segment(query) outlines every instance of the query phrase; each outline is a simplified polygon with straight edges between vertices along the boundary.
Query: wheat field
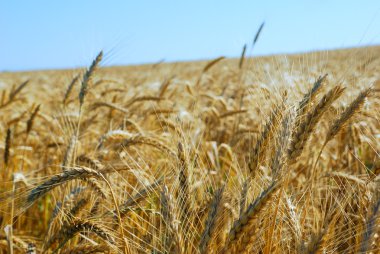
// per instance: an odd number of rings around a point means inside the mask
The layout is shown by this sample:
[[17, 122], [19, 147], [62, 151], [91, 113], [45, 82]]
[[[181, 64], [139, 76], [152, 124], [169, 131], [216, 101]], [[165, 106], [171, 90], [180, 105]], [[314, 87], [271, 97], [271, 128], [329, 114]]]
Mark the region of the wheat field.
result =
[[264, 253], [380, 253], [380, 156], [380, 113], [379, 109], [380, 73], [379, 62], [380, 46], [292, 55], [281, 55], [252, 58], [229, 59], [221, 57], [214, 60], [182, 63], [159, 63], [147, 65], [120, 67], [102, 67], [102, 51], [85, 69], [7, 73], [0, 73], [1, 100], [0, 105], [0, 253]]

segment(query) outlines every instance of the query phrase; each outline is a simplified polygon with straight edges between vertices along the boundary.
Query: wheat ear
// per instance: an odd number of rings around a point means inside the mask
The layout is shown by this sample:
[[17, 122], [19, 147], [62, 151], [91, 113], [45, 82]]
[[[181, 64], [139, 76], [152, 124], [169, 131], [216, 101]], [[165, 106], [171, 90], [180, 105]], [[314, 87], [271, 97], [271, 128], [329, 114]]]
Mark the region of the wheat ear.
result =
[[182, 143], [178, 143], [178, 150], [179, 172], [179, 177], [178, 175], [179, 183], [179, 191], [178, 198], [180, 210], [180, 214], [181, 220], [184, 224], [187, 224], [183, 222], [185, 222], [190, 211], [190, 207], [189, 198], [190, 198], [189, 191], [188, 166], [185, 155], [184, 149]]
[[222, 203], [223, 194], [224, 190], [224, 185], [223, 187], [217, 190], [214, 195], [213, 201], [211, 202], [209, 211], [208, 216], [205, 223], [205, 228], [202, 234], [201, 233], [201, 238], [199, 246], [200, 253], [203, 254], [207, 253], [210, 251], [208, 249], [213, 237], [217, 231], [217, 225], [216, 225], [218, 218], [218, 214], [220, 217], [220, 207]]
[[12, 132], [10, 128], [8, 128], [7, 131], [7, 133], [5, 141], [4, 158], [4, 164], [7, 166], [9, 162], [10, 153], [11, 141]]
[[249, 187], [249, 181], [248, 179], [244, 181], [242, 188], [240, 200], [240, 208], [239, 217], [240, 215], [241, 217], [245, 210], [247, 200], [247, 196]]
[[84, 100], [88, 90], [88, 85], [90, 81], [93, 74], [97, 68], [103, 57], [103, 51], [100, 51], [100, 52], [97, 56], [93, 61], [92, 63], [85, 73], [82, 80], [81, 87], [80, 91], [79, 96], [80, 107], [82, 107]]
[[74, 159], [73, 156], [74, 158], [75, 147], [77, 142], [77, 138], [76, 134], [73, 134], [67, 147], [62, 164], [62, 167], [65, 172], [66, 168], [66, 167], [71, 166], [71, 164]]
[[285, 164], [287, 159], [285, 155], [288, 148], [290, 142], [290, 138], [293, 120], [293, 116], [291, 112], [286, 115], [282, 121], [282, 126], [281, 130], [277, 135], [275, 143], [276, 143], [276, 148], [275, 153], [271, 161], [270, 166], [270, 167], [272, 171], [272, 178], [277, 180], [280, 176], [282, 172], [282, 169]]
[[220, 56], [222, 57], [219, 57], [213, 60], [206, 64], [202, 71], [202, 72], [195, 86], [196, 87], [198, 87], [199, 86], [201, 81], [204, 74], [205, 73], [212, 67], [222, 60], [226, 58], [224, 56]]
[[370, 249], [370, 245], [373, 235], [374, 232], [373, 232], [376, 227], [376, 222], [377, 218], [380, 208], [380, 197], [379, 197], [374, 205], [372, 210], [372, 214], [370, 216], [367, 220], [366, 224], [366, 228], [363, 234], [359, 253], [368, 253], [366, 252]]
[[157, 102], [162, 100], [164, 98], [153, 96], [138, 96], [131, 99], [131, 100], [126, 103], [125, 107], [127, 108], [133, 105], [134, 103], [144, 101], [157, 101]]
[[68, 223], [62, 227], [60, 231], [47, 242], [45, 249], [47, 249], [53, 244], [58, 241], [60, 241], [58, 247], [55, 252], [64, 246], [66, 242], [73, 238], [78, 233], [86, 230], [87, 231], [92, 232], [105, 241], [111, 244], [115, 244], [114, 238], [102, 226], [89, 221], [87, 221], [80, 219], [73, 219], [72, 223]]
[[78, 80], [79, 79], [79, 75], [77, 75], [77, 76], [73, 78], [68, 87], [65, 93], [62, 103], [65, 104], [66, 104], [67, 99], [68, 99], [75, 84]]
[[29, 80], [26, 81], [21, 84], [14, 90], [10, 93], [9, 97], [9, 101], [12, 101], [16, 96], [16, 95], [20, 93], [23, 88], [24, 90], [25, 86], [29, 83]]
[[163, 248], [165, 253], [179, 254], [183, 252], [181, 246], [181, 235], [179, 234], [178, 227], [175, 223], [175, 215], [173, 212], [172, 202], [171, 195], [169, 195], [168, 190], [166, 186], [164, 186], [161, 192], [160, 199], [160, 206], [162, 218], [165, 226], [165, 231], [163, 235]]
[[5, 107], [12, 103], [14, 100], [17, 94], [21, 92], [21, 90], [29, 83], [29, 79], [21, 84], [15, 89], [13, 88], [10, 92], [9, 97], [7, 101], [8, 102], [4, 102], [5, 98], [5, 91], [3, 92], [2, 103], [0, 106], [0, 109]]
[[310, 90], [305, 94], [303, 98], [299, 103], [298, 107], [296, 111], [297, 117], [297, 122], [297, 126], [301, 120], [309, 109], [311, 104], [315, 101], [315, 99], [320, 92], [322, 87], [326, 80], [327, 74], [323, 76], [318, 78]]
[[316, 167], [318, 160], [319, 160], [323, 150], [328, 143], [330, 141], [338, 134], [355, 114], [360, 111], [364, 103], [366, 98], [368, 97], [372, 90], [373, 89], [369, 88], [359, 93], [355, 100], [351, 102], [351, 103], [344, 111], [340, 116], [336, 118], [332, 124], [331, 124], [326, 136], [325, 140], [319, 152], [316, 160], [312, 169], [314, 171]]
[[27, 122], [26, 133], [29, 134], [32, 129], [35, 117], [36, 117], [40, 109], [40, 106], [42, 105], [38, 105], [34, 110], [31, 115]]
[[72, 167], [61, 173], [54, 176], [32, 190], [30, 192], [27, 198], [28, 203], [32, 203], [43, 196], [54, 188], [59, 186], [71, 180], [84, 178], [91, 177], [96, 177], [98, 178], [102, 175], [97, 171], [89, 168], [83, 167]]
[[258, 213], [262, 210], [271, 199], [281, 185], [279, 182], [272, 182], [272, 184], [263, 191], [255, 201], [251, 203], [243, 214], [239, 218], [234, 224], [229, 233], [227, 241], [222, 253], [244, 253], [248, 251], [254, 239], [255, 228], [254, 228]]
[[247, 46], [246, 43], [243, 47], [239, 63], [239, 69], [242, 69], [244, 63], [246, 50], [247, 48]]
[[151, 146], [163, 151], [174, 158], [177, 157], [177, 154], [173, 151], [169, 147], [158, 140], [151, 137], [147, 137], [139, 134], [135, 135], [133, 135], [133, 136], [123, 141], [122, 145], [126, 147], [129, 146], [137, 144], [143, 144]]
[[300, 123], [293, 132], [292, 139], [290, 146], [288, 150], [288, 160], [290, 166], [295, 163], [297, 158], [300, 156], [307, 141], [311, 135], [319, 121], [325, 112], [331, 105], [336, 99], [340, 97], [344, 90], [344, 88], [339, 85], [329, 91], [319, 102], [312, 110], [308, 112], [305, 118]]
[[262, 160], [264, 159], [266, 150], [267, 150], [270, 140], [273, 136], [278, 124], [278, 120], [277, 119], [281, 113], [281, 111], [284, 109], [281, 105], [281, 108], [277, 108], [273, 111], [272, 111], [268, 121], [267, 122], [256, 143], [255, 147], [252, 152], [248, 166], [252, 177], [254, 177], [257, 169]]
[[262, 22], [262, 23], [256, 33], [254, 39], [252, 43], [252, 47], [254, 47], [256, 44], [259, 38], [263, 28], [265, 24], [265, 22]]

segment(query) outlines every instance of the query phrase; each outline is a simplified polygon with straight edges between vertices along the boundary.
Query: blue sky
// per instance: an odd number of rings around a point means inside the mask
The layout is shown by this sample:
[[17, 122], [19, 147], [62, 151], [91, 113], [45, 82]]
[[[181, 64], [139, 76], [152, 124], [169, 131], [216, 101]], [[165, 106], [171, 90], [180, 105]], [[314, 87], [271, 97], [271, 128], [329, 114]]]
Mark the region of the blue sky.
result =
[[88, 65], [99, 50], [103, 49], [107, 54], [104, 65], [120, 65], [156, 62], [161, 60], [170, 61], [209, 59], [223, 55], [231, 57], [239, 56], [244, 43], [250, 44], [261, 22], [266, 21], [260, 38], [252, 53], [254, 55], [301, 52], [314, 50], [380, 44], [380, 1], [323, 0], [273, 1], [203, 1], [199, 0], [187, 1], [86, 1], [82, 0], [50, 1], [35, 0], [31, 1], [1, 0], [0, 5], [0, 71], [5, 71], [68, 68]]

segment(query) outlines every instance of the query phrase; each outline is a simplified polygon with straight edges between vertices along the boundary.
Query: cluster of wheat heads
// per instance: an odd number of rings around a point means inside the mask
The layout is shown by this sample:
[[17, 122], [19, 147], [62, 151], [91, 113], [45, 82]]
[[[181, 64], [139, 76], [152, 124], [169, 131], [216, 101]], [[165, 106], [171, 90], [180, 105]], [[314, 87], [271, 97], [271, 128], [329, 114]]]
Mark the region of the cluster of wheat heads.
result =
[[272, 57], [234, 60], [219, 58], [210, 62], [100, 68], [102, 53], [98, 55], [87, 70], [70, 71], [73, 78], [69, 81], [67, 72], [2, 73], [0, 78], [2, 93], [0, 104], [0, 150], [2, 155], [0, 174], [0, 253], [287, 253], [379, 253], [380, 164], [379, 159], [379, 90], [377, 57], [379, 48], [368, 49], [330, 52], [327, 58], [323, 52], [300, 56]]

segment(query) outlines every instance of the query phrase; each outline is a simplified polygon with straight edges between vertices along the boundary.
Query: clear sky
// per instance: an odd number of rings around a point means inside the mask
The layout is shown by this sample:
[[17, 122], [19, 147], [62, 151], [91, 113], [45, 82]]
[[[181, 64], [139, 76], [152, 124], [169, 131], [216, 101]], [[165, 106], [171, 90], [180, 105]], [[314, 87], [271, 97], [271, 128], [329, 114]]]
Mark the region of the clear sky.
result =
[[23, 1], [11, 0], [0, 0], [0, 71], [43, 69], [68, 68], [88, 65], [99, 50], [103, 49], [107, 54], [104, 65], [119, 65], [157, 62], [161, 60], [172, 61], [207, 59], [223, 56], [238, 57], [245, 42], [250, 44], [260, 23], [265, 21], [265, 26], [258, 42], [253, 51], [253, 55], [300, 52], [323, 49], [380, 44], [380, 0], [310, 0], [244, 1], [220, 0], [164, 1], [154, 0], [150, 1], [74, 0], [27, 0]]

